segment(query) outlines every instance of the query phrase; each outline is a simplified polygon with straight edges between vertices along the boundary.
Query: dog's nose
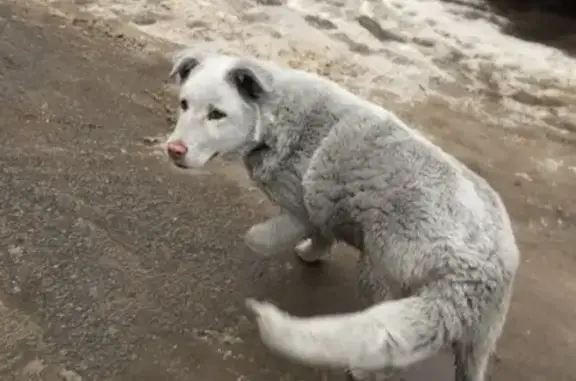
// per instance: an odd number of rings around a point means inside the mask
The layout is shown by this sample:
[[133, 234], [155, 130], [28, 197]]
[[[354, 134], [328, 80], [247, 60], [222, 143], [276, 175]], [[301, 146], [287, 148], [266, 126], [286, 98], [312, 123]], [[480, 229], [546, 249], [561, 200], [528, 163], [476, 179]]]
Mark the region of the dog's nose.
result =
[[176, 140], [167, 143], [167, 149], [168, 155], [174, 159], [179, 159], [183, 157], [186, 153], [188, 149], [187, 148], [185, 144], [182, 140]]

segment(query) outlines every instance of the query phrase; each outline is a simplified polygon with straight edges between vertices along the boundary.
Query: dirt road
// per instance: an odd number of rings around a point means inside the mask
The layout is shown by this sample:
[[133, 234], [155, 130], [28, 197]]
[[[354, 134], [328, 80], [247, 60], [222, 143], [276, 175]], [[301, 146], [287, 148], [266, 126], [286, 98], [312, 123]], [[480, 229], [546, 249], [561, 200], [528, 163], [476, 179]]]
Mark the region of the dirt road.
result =
[[[138, 42], [125, 35], [52, 14], [39, 7], [24, 8], [4, 1], [0, 13], [0, 202], [0, 380], [129, 381], [343, 380], [342, 374], [304, 368], [273, 356], [262, 346], [241, 304], [247, 295], [271, 299], [291, 312], [303, 315], [348, 311], [356, 309], [351, 254], [342, 249], [322, 268], [303, 268], [290, 257], [263, 263], [242, 244], [241, 234], [252, 224], [264, 218], [270, 210], [260, 194], [251, 189], [235, 165], [217, 165], [213, 172], [187, 173], [170, 167], [154, 146], [155, 137], [168, 132], [171, 96], [164, 89], [168, 63], [158, 58], [137, 56]], [[413, 120], [425, 124], [444, 146], [489, 179], [502, 192], [514, 218], [524, 257], [512, 311], [499, 351], [501, 360], [494, 364], [493, 381], [576, 381], [576, 219], [576, 175], [569, 166], [576, 150], [573, 136], [554, 137], [520, 130], [512, 135], [451, 112], [448, 104], [422, 104]], [[449, 359], [444, 357], [414, 368], [403, 377], [407, 380], [451, 380]], [[565, 167], [544, 172], [530, 164], [537, 155], [564, 159]], [[410, 109], [398, 112], [412, 116]]]

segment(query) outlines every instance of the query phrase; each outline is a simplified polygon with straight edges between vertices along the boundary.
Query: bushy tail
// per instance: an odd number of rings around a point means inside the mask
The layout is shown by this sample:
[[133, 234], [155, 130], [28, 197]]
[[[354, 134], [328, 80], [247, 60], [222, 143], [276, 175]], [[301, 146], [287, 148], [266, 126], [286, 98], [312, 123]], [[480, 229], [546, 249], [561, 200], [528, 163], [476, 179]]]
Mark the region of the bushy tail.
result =
[[439, 351], [453, 336], [460, 328], [450, 308], [435, 300], [421, 297], [411, 297], [404, 299], [381, 303], [360, 312], [348, 314], [305, 318], [291, 316], [269, 303], [256, 301], [252, 299], [247, 300], [247, 306], [255, 314], [263, 342], [273, 351], [297, 361], [310, 365], [349, 368], [360, 368], [366, 370], [403, 367], [424, 359]]

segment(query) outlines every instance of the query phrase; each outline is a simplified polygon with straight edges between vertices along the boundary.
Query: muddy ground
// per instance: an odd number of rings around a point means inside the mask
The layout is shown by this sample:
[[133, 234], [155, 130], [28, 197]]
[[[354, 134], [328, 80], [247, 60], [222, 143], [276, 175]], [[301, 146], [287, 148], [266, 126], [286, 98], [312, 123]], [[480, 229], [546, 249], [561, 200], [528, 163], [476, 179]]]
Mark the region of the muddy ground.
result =
[[[244, 247], [241, 236], [248, 227], [273, 211], [258, 192], [251, 188], [236, 164], [215, 163], [211, 171], [184, 172], [171, 167], [155, 147], [156, 138], [169, 131], [173, 95], [166, 87], [167, 62], [158, 55], [139, 53], [146, 43], [128, 32], [82, 19], [56, 15], [39, 6], [24, 6], [5, 1], [0, 6], [0, 332], [0, 380], [193, 381], [343, 380], [341, 373], [309, 369], [272, 356], [262, 345], [241, 304], [247, 295], [271, 299], [289, 311], [302, 315], [350, 311], [357, 307], [353, 277], [353, 252], [339, 248], [330, 262], [319, 268], [303, 268], [290, 256], [263, 263]], [[576, 127], [559, 121], [565, 135], [528, 129], [503, 130], [452, 110], [446, 102], [432, 99], [395, 111], [423, 127], [436, 141], [488, 179], [502, 193], [514, 220], [523, 260], [511, 313], [492, 370], [492, 381], [576, 381], [576, 185]], [[402, 377], [406, 380], [450, 381], [450, 358], [443, 357], [416, 367]]]

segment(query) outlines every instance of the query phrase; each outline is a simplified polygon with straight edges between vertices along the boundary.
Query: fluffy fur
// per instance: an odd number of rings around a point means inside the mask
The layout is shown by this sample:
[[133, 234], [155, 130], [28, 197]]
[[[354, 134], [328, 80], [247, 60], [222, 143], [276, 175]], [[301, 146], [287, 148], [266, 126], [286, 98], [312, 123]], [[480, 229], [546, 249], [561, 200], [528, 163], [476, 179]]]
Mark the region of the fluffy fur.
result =
[[[402, 122], [392, 113], [352, 94], [334, 83], [313, 74], [250, 58], [243, 58], [185, 50], [177, 56], [173, 70], [181, 82], [180, 96], [186, 105], [169, 140], [184, 143], [188, 149], [185, 155], [174, 159], [181, 166], [201, 166], [217, 154], [241, 148], [245, 166], [252, 180], [283, 210], [281, 214], [251, 228], [245, 238], [249, 246], [261, 254], [272, 254], [295, 246], [303, 260], [316, 261], [327, 255], [333, 242], [343, 241], [359, 250], [358, 269], [360, 293], [368, 306], [365, 310], [349, 314], [303, 318], [292, 316], [270, 303], [248, 300], [247, 305], [254, 312], [263, 342], [278, 353], [309, 365], [347, 368], [355, 379], [384, 379], [396, 371], [428, 357], [445, 348], [454, 349], [456, 381], [484, 381], [488, 359], [501, 332], [507, 313], [519, 255], [509, 217], [501, 199], [486, 181]], [[208, 115], [217, 107], [225, 116], [216, 120]]]

